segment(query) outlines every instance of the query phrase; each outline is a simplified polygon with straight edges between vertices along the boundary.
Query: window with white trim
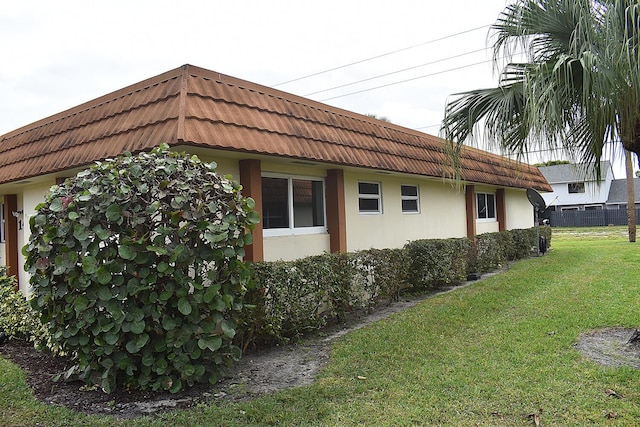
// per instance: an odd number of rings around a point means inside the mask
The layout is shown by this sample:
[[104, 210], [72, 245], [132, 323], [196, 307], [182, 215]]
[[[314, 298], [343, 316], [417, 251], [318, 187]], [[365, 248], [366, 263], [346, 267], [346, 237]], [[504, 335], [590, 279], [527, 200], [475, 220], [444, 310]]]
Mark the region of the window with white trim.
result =
[[358, 206], [360, 214], [382, 214], [382, 209], [381, 184], [376, 182], [358, 182]]
[[496, 219], [496, 215], [495, 194], [491, 193], [476, 193], [476, 197], [477, 219]]
[[419, 213], [420, 206], [419, 205], [419, 191], [418, 186], [414, 185], [401, 185], [401, 197], [402, 213]]
[[306, 234], [326, 232], [325, 221], [325, 199], [324, 180], [320, 178], [312, 178], [288, 176], [267, 175], [262, 177], [262, 224], [265, 235]]

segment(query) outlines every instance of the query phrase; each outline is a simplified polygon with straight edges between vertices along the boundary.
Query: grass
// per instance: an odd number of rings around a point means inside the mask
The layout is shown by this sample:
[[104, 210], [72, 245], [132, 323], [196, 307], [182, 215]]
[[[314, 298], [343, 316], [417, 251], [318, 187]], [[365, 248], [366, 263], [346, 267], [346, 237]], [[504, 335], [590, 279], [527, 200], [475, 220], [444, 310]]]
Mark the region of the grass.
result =
[[[541, 257], [518, 262], [507, 271], [452, 292], [431, 298], [413, 308], [345, 336], [335, 344], [330, 363], [313, 385], [279, 392], [247, 402], [217, 406], [202, 405], [195, 409], [124, 421], [78, 414], [65, 409], [41, 404], [31, 396], [20, 369], [0, 358], [0, 425], [114, 425], [327, 426], [411, 426], [415, 425], [504, 426], [535, 425], [531, 414], [536, 414], [544, 426], [634, 425], [640, 417], [640, 371], [629, 368], [611, 368], [598, 365], [582, 357], [574, 345], [580, 334], [593, 329], [611, 326], [640, 327], [640, 247], [627, 242], [623, 227], [575, 230], [568, 229], [554, 230], [551, 252]], [[619, 398], [606, 394], [609, 389], [615, 391]]]

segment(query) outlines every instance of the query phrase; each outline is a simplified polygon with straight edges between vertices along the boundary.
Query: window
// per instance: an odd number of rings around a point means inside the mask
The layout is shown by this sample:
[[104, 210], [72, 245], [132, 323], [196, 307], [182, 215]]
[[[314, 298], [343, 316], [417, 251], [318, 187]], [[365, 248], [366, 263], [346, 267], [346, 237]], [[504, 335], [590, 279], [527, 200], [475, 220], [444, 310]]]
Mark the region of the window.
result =
[[365, 214], [381, 214], [382, 212], [381, 188], [380, 183], [370, 182], [358, 182], [358, 194], [359, 212]]
[[495, 195], [490, 193], [476, 193], [477, 215], [477, 219], [496, 219]]
[[568, 186], [568, 191], [570, 194], [581, 193], [585, 193], [585, 186], [584, 182], [576, 182], [574, 183], [569, 183]]
[[414, 185], [401, 185], [401, 195], [402, 213], [419, 213], [419, 194], [418, 187]]
[[263, 211], [262, 218], [263, 229], [271, 231], [266, 235], [299, 234], [321, 232], [325, 232], [325, 208], [324, 181], [320, 179], [309, 178], [264, 176], [262, 180], [262, 207]]

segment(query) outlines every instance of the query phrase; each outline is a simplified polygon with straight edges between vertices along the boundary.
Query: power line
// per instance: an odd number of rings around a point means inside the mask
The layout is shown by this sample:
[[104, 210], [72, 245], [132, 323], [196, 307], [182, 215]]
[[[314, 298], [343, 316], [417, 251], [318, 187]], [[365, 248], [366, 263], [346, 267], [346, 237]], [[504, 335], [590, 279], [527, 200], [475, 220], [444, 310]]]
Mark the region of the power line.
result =
[[477, 27], [453, 34], [434, 39], [415, 45], [367, 58], [343, 65], [329, 69], [293, 79], [270, 86], [272, 87], [276, 87], [280, 86], [305, 79], [330, 72], [345, 68], [362, 63], [394, 54], [412, 49], [429, 44], [444, 40], [481, 29], [490, 27], [490, 25], [486, 25]]
[[428, 74], [412, 78], [390, 83], [370, 88], [352, 92], [320, 100], [321, 103], [327, 101], [357, 94], [391, 86], [417, 80], [428, 77], [445, 73], [475, 66], [488, 63], [494, 60], [486, 60], [484, 61], [478, 62], [462, 66], [452, 68]]
[[487, 50], [487, 48], [483, 48], [472, 51], [440, 59], [426, 63], [402, 69], [387, 73], [348, 83], [326, 89], [321, 90], [303, 95], [305, 97], [341, 88], [377, 79], [384, 77], [427, 66], [435, 64], [449, 60], [457, 58]]

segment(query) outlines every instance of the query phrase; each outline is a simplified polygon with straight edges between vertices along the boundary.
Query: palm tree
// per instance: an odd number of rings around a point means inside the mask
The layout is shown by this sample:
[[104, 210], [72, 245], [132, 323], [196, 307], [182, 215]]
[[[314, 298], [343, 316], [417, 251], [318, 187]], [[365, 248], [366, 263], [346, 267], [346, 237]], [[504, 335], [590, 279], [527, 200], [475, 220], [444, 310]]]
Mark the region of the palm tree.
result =
[[[442, 127], [443, 136], [452, 143], [454, 166], [458, 172], [458, 153], [467, 140], [475, 141], [482, 127], [484, 140], [506, 152], [521, 157], [538, 150], [564, 151], [573, 155], [578, 162], [591, 164], [600, 178], [600, 159], [608, 148], [614, 151], [623, 148], [640, 155], [640, 51], [638, 47], [640, 30], [640, 5], [634, 0], [518, 0], [505, 8], [492, 28], [496, 35], [493, 47], [495, 64], [506, 58], [506, 65], [501, 69], [499, 87], [461, 93], [447, 104]], [[514, 61], [521, 56], [527, 59]]]

